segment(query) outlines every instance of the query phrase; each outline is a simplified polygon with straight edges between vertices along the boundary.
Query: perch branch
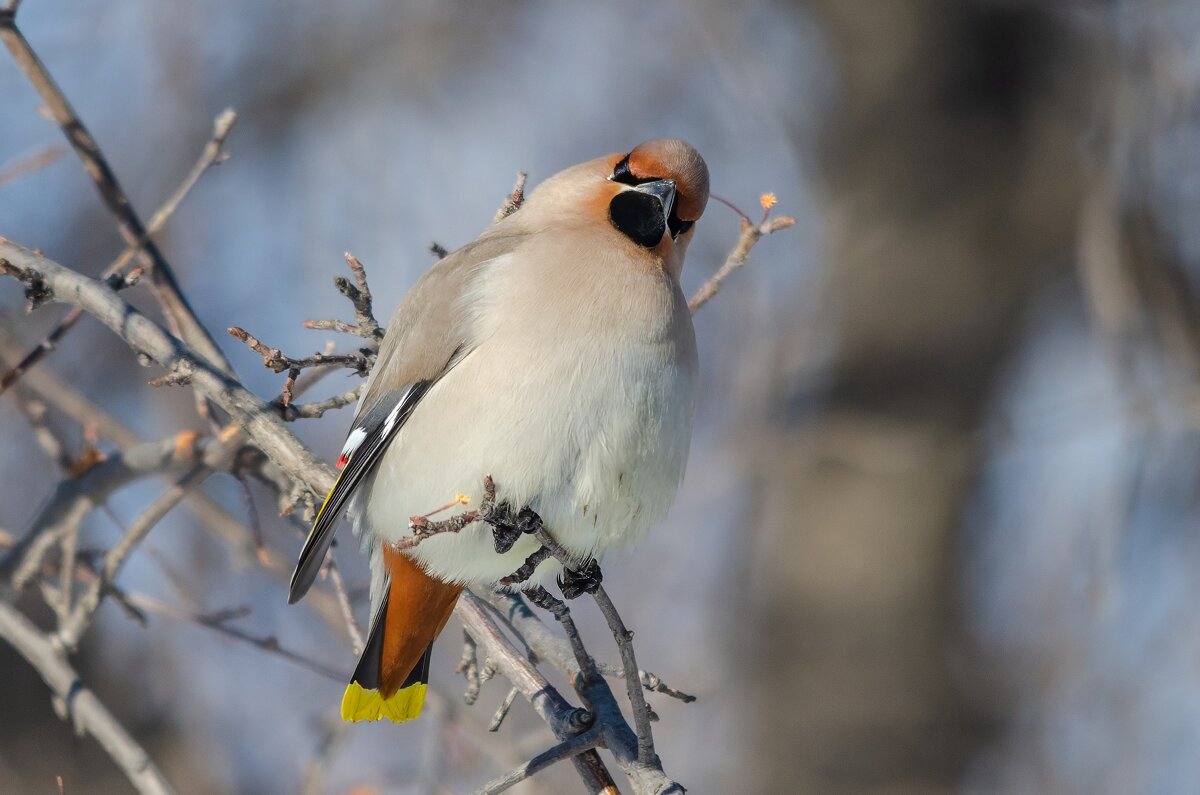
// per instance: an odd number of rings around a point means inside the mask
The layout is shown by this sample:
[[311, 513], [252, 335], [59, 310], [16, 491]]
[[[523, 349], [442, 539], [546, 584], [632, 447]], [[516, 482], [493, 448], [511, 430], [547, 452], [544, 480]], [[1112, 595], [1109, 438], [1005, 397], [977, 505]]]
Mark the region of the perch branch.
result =
[[[489, 658], [494, 659], [499, 670], [521, 693], [561, 742], [587, 729], [594, 717], [588, 710], [571, 707], [558, 692], [497, 627], [482, 600], [469, 591], [464, 591], [456, 606], [455, 611], [468, 633], [479, 642], [487, 645]], [[615, 784], [595, 751], [590, 750], [571, 758], [589, 793], [615, 792]]]

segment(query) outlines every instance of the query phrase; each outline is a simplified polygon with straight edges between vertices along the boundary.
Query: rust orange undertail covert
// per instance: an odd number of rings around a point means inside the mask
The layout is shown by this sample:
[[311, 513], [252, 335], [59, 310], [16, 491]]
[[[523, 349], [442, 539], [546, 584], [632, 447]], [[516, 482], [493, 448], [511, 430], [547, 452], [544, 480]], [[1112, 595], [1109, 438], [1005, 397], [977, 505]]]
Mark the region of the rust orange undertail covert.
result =
[[374, 620], [366, 647], [342, 701], [342, 719], [349, 721], [377, 720], [385, 717], [398, 722], [415, 718], [421, 711], [428, 679], [429, 659], [433, 643], [450, 617], [463, 586], [446, 583], [429, 576], [409, 557], [385, 544], [382, 551], [388, 586]]

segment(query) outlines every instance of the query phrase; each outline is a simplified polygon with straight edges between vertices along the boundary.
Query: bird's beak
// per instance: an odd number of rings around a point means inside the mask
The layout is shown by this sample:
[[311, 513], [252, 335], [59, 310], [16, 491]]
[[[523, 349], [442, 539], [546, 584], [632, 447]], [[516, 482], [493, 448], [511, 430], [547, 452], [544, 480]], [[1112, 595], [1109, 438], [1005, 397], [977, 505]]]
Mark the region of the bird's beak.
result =
[[671, 179], [661, 179], [633, 186], [629, 189], [647, 194], [657, 199], [661, 205], [664, 222], [670, 217], [676, 192], [676, 182]]

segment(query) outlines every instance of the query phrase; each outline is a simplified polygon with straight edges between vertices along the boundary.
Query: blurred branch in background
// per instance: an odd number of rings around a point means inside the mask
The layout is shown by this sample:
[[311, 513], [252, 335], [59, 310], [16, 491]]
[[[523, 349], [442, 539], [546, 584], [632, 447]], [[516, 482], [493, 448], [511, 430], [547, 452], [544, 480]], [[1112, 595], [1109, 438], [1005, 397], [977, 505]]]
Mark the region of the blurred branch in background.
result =
[[1076, 138], [1079, 110], [1064, 98], [1063, 86], [1087, 71], [1079, 43], [1047, 5], [1022, 2], [854, 2], [815, 0], [807, 4], [827, 30], [845, 82], [824, 145], [828, 322], [837, 345], [815, 379], [800, 382], [795, 340], [807, 331], [800, 325], [780, 335], [772, 363], [771, 416], [749, 418], [744, 458], [754, 474], [758, 523], [743, 610], [759, 619], [746, 629], [748, 681], [758, 683], [750, 713], [758, 716], [749, 745], [756, 792], [803, 791], [830, 793], [954, 791], [996, 729], [1004, 708], [994, 703], [963, 635], [968, 615], [959, 592], [965, 543], [960, 532], [986, 459], [978, 434], [1019, 338], [1013, 333], [1039, 286], [1066, 269], [1080, 190]]
[[[158, 233], [174, 213], [183, 200], [209, 168], [220, 163], [224, 159], [223, 146], [236, 120], [236, 113], [231, 109], [226, 109], [215, 119], [212, 137], [205, 146], [199, 159], [177, 189], [152, 216], [146, 228], [146, 235], [151, 236]], [[45, 356], [53, 350], [74, 325], [83, 316], [83, 309], [74, 306], [41, 342], [15, 364], [0, 375], [0, 395], [10, 387]], [[121, 273], [140, 249], [137, 245], [129, 245], [121, 255], [104, 270], [105, 278]]]
[[[139, 260], [150, 275], [151, 289], [162, 308], [172, 331], [222, 371], [231, 372], [231, 366], [186, 301], [172, 270], [147, 228], [134, 209], [99, 147], [16, 23], [17, 5], [0, 12], [0, 36], [12, 57], [41, 97], [49, 114], [59, 126], [91, 177], [104, 203], [116, 220], [120, 231], [128, 246], [135, 248]], [[233, 122], [233, 116], [227, 116], [223, 133], [219, 133], [223, 120], [218, 118], [213, 151], [219, 154], [221, 141]]]

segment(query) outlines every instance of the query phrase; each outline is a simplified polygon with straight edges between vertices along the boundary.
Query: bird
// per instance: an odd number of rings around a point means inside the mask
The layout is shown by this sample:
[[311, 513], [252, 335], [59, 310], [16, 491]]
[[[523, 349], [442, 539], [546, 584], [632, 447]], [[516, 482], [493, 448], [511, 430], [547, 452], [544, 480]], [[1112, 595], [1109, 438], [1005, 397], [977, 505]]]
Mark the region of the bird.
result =
[[344, 721], [408, 720], [419, 716], [426, 692], [431, 650], [466, 584], [495, 587], [542, 546], [532, 535], [519, 534], [502, 545], [497, 531], [480, 519], [407, 548], [397, 542], [412, 535], [408, 521], [449, 503], [480, 506], [494, 488], [494, 505], [533, 512], [574, 563], [566, 572], [554, 558], [540, 562], [529, 581], [535, 585], [585, 570], [607, 551], [634, 544], [667, 514], [684, 474], [691, 437], [698, 366], [695, 335], [680, 279], [686, 252], [709, 196], [709, 168], [695, 148], [679, 139], [657, 139], [564, 169], [541, 182], [515, 212], [490, 224], [475, 240], [441, 259], [412, 286], [391, 317], [338, 462], [338, 479], [317, 513], [290, 582], [289, 603], [301, 599], [320, 571], [340, 514], [347, 513], [370, 555], [372, 620], [364, 650], [341, 702]]

